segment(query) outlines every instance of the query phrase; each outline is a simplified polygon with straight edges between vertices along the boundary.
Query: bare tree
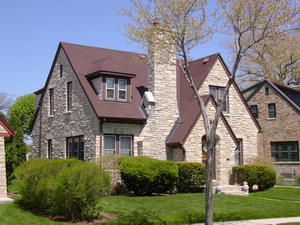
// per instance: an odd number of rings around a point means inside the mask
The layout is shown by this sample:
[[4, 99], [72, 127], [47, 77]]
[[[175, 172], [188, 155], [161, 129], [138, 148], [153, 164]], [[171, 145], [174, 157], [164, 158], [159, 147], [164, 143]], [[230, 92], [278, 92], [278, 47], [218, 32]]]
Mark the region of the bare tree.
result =
[[250, 51], [245, 54], [244, 58], [241, 63], [240, 71], [237, 76], [237, 80], [240, 82], [248, 82], [252, 84], [264, 79], [267, 79], [273, 82], [283, 85], [289, 86], [300, 82], [300, 41], [299, 32], [294, 32], [291, 34], [280, 34], [269, 39], [251, 48]]
[[8, 95], [6, 93], [0, 92], [0, 111], [2, 111], [8, 109], [10, 107], [11, 107], [13, 101], [11, 97], [8, 97]]
[[[163, 61], [170, 59], [168, 57], [176, 52], [178, 65], [193, 90], [198, 101], [198, 105], [202, 113], [206, 137], [208, 142], [207, 147], [206, 178], [206, 224], [213, 224], [213, 211], [214, 207], [212, 185], [212, 156], [214, 152], [217, 139], [216, 132], [219, 120], [228, 90], [235, 79], [236, 72], [243, 54], [250, 48], [275, 33], [281, 32], [283, 26], [287, 26], [289, 20], [284, 18], [292, 18], [290, 14], [289, 5], [283, 5], [286, 1], [268, 0], [242, 0], [238, 1], [230, 0], [218, 1], [224, 21], [225, 27], [234, 34], [236, 46], [236, 55], [231, 77], [229, 79], [222, 96], [218, 104], [212, 124], [209, 123], [208, 117], [204, 103], [193, 80], [189, 65], [190, 58], [189, 53], [192, 48], [209, 40], [214, 32], [213, 27], [206, 12], [207, 1], [195, 0], [131, 0], [131, 8], [121, 7], [119, 13], [132, 19], [132, 23], [125, 24], [125, 28], [124, 33], [131, 41], [140, 43], [144, 47], [149, 50], [149, 59], [153, 59], [153, 54], [158, 51], [160, 54], [155, 55], [155, 59]], [[247, 35], [248, 39], [244, 39], [244, 35], [249, 33], [253, 36]], [[169, 63], [174, 63], [174, 60], [170, 60]]]

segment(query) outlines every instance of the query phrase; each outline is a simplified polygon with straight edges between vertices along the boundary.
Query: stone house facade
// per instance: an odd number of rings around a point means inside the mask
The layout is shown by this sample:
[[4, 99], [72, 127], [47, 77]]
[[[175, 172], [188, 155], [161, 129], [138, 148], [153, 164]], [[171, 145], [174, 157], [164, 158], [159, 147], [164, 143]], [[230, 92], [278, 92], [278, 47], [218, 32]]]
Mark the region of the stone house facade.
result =
[[283, 176], [288, 180], [293, 180], [296, 176], [300, 176], [299, 146], [300, 140], [300, 91], [296, 89], [287, 87], [265, 80], [243, 91], [243, 93], [246, 99], [262, 129], [262, 130], [259, 136], [259, 143], [258, 148], [259, 154], [269, 158], [272, 157], [276, 159], [274, 166], [279, 176]]
[[4, 137], [12, 137], [10, 136], [14, 134], [14, 132], [11, 127], [10, 127], [2, 117], [0, 117], [0, 198], [6, 198], [7, 196], [7, 186], [6, 175], [5, 156], [5, 146]]
[[[43, 89], [36, 92], [37, 108], [32, 129], [33, 139], [33, 157], [60, 158], [76, 157], [83, 160], [90, 161], [95, 160], [104, 154], [116, 154], [136, 156], [147, 156], [162, 160], [187, 161], [205, 162], [206, 157], [202, 150], [206, 143], [201, 112], [191, 89], [176, 64], [157, 63], [153, 60], [145, 61], [146, 56], [141, 54], [65, 43], [60, 43], [46, 83]], [[257, 136], [260, 128], [235, 82], [228, 93], [226, 106], [220, 120], [217, 133], [220, 138], [216, 151], [215, 162], [215, 179], [228, 185], [232, 166], [243, 163], [246, 158], [257, 154]], [[213, 120], [213, 114], [216, 109], [218, 99], [230, 75], [222, 58], [218, 53], [189, 63], [197, 87], [206, 104], [209, 118]]]

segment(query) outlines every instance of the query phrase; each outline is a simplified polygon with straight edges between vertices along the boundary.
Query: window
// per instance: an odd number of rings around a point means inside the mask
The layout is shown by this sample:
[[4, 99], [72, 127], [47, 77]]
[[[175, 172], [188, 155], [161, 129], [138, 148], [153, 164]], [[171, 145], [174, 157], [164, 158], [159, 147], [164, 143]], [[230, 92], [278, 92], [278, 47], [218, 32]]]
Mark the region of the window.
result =
[[239, 146], [235, 149], [234, 158], [235, 163], [236, 167], [238, 165], [243, 165], [243, 141], [242, 139], [238, 139]]
[[106, 86], [105, 84], [106, 94], [105, 100], [121, 101], [126, 102], [127, 100], [128, 90], [128, 85], [129, 81], [128, 79], [114, 78], [107, 77], [106, 79], [105, 77]]
[[63, 74], [63, 65], [60, 65], [60, 78], [62, 78]]
[[[210, 86], [209, 89], [210, 95], [211, 93], [213, 97], [218, 104], [219, 102], [219, 101], [223, 94], [225, 89], [224, 87], [220, 87]], [[228, 112], [226, 113], [230, 112], [228, 110], [228, 93], [225, 98], [225, 100], [224, 105], [222, 111], [224, 112]]]
[[67, 111], [71, 111], [72, 109], [72, 82], [68, 82], [67, 85]]
[[116, 154], [116, 136], [110, 136], [106, 135], [105, 137], [104, 135], [104, 153], [105, 155], [109, 155]]
[[50, 89], [49, 90], [49, 115], [53, 115], [54, 111], [54, 89], [52, 88]]
[[126, 101], [127, 89], [127, 80], [123, 79], [118, 79], [118, 99], [121, 100]]
[[119, 155], [131, 156], [132, 154], [132, 136], [110, 135], [104, 135], [104, 155], [121, 154]]
[[67, 157], [70, 158], [76, 158], [80, 160], [84, 160], [84, 136], [80, 136], [78, 137], [71, 137], [67, 138]]
[[48, 157], [50, 160], [53, 156], [53, 152], [52, 139], [49, 139], [48, 142]]
[[265, 87], [265, 95], [268, 96], [269, 94], [269, 88], [267, 87]]
[[258, 118], [258, 106], [256, 105], [250, 105], [250, 108], [252, 113], [257, 120]]
[[292, 141], [294, 142], [271, 142], [271, 156], [275, 158], [278, 161], [299, 161], [299, 155], [298, 142], [296, 141]]
[[276, 118], [276, 104], [274, 103], [270, 104], [268, 104], [269, 116], [269, 118]]
[[106, 99], [115, 99], [115, 79], [113, 78], [106, 78]]

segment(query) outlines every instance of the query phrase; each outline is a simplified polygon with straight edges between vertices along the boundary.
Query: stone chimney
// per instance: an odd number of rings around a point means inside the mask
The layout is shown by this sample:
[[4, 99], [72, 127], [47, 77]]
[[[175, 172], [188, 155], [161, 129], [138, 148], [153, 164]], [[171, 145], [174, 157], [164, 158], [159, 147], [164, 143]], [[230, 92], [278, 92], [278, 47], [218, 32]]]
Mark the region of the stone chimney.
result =
[[144, 137], [143, 144], [143, 155], [147, 155], [159, 159], [166, 159], [166, 140], [170, 133], [178, 117], [177, 93], [176, 68], [176, 54], [162, 48], [157, 48], [155, 52], [149, 53], [148, 70], [148, 90], [153, 96], [154, 100], [151, 105], [147, 104], [145, 109], [148, 114], [147, 124], [143, 130], [142, 135]]

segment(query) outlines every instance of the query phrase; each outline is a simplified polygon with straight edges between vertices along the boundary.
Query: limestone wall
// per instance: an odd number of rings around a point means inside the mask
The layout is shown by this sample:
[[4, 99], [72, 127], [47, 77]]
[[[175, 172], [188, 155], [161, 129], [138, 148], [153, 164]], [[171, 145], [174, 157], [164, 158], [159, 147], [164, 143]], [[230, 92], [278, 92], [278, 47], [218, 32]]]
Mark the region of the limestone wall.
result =
[[[6, 176], [5, 157], [5, 150], [4, 141], [4, 137], [0, 137], [0, 197], [7, 197], [7, 193]], [[5, 128], [3, 128], [0, 124], [0, 130]], [[5, 129], [4, 131], [6, 132]], [[1, 130], [0, 132], [2, 132]]]
[[[233, 85], [229, 90], [228, 99], [229, 97], [229, 109], [228, 113], [223, 113], [235, 134], [237, 138], [242, 138], [243, 142], [244, 160], [249, 157], [257, 155], [257, 144], [258, 130], [250, 115], [247, 110], [245, 106]], [[228, 81], [228, 77], [225, 70], [222, 65], [220, 61], [217, 61], [206, 79], [201, 87], [200, 92], [201, 95], [205, 94], [209, 94], [209, 86], [225, 87]]]
[[[234, 166], [234, 152], [236, 148], [236, 145], [233, 140], [224, 124], [220, 119], [216, 135], [217, 134], [220, 138], [220, 140], [216, 147], [216, 166], [217, 180], [223, 184], [229, 184], [229, 178], [231, 171], [232, 166]], [[202, 162], [202, 136], [206, 135], [203, 122], [203, 117], [201, 116], [184, 144], [184, 148], [186, 149], [186, 161], [198, 162]], [[209, 120], [213, 118], [215, 111], [213, 104], [210, 101], [206, 107]]]
[[[47, 158], [47, 140], [52, 138], [53, 148], [53, 153], [55, 158], [66, 158], [66, 137], [71, 137], [84, 135], [85, 145], [84, 159], [89, 161], [95, 158], [100, 151], [100, 147], [99, 140], [96, 139], [100, 132], [99, 127], [98, 120], [80, 84], [63, 50], [61, 49], [54, 67], [45, 95], [43, 99], [42, 106], [40, 110], [33, 129], [33, 156], [38, 157]], [[72, 111], [67, 112], [67, 82], [69, 82], [72, 81]], [[50, 115], [49, 110], [49, 89], [54, 88], [54, 115]], [[41, 131], [41, 153], [39, 153], [39, 137]], [[60, 79], [60, 65], [63, 65], [63, 75]], [[42, 126], [40, 131], [40, 118], [42, 122]]]
[[149, 91], [152, 92], [155, 99], [155, 104], [146, 110], [148, 111], [149, 117], [145, 126], [138, 140], [142, 143], [142, 150], [140, 154], [163, 160], [167, 159], [166, 141], [169, 137], [171, 131], [178, 117], [177, 95], [176, 72], [176, 65], [168, 63], [160, 63], [156, 62], [152, 59], [149, 64], [148, 87]]

